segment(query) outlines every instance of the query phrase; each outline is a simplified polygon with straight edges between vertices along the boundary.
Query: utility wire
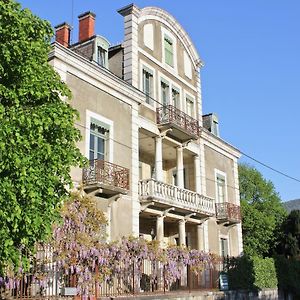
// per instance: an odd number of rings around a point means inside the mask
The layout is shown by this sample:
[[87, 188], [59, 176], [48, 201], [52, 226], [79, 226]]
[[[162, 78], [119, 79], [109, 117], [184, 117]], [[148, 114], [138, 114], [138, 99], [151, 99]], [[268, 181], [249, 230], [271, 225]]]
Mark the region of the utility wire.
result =
[[[296, 178], [285, 173], [272, 167], [267, 164], [262, 162], [255, 158], [249, 155], [244, 152], [240, 151], [241, 154], [245, 156], [268, 169], [272, 170], [272, 171], [281, 175], [287, 178], [297, 182], [300, 183], [300, 179]], [[148, 95], [143, 91], [140, 90], [136, 88], [138, 91], [143, 93], [147, 98], [161, 106], [164, 106], [159, 101], [152, 97]], [[87, 58], [85, 53], [83, 53], [80, 49], [76, 48], [75, 49], [71, 49], [73, 50], [79, 54]], [[109, 72], [113, 74], [111, 71], [103, 66], [102, 66], [96, 61], [92, 59], [91, 60], [94, 64], [95, 63]], [[125, 80], [124, 82], [127, 84], [128, 84]], [[78, 124], [76, 125], [83, 126], [79, 124]], [[127, 147], [129, 146], [123, 145]], [[205, 178], [209, 180], [211, 179]]]
[[298, 179], [285, 173], [274, 168], [262, 162], [247, 154], [241, 151], [240, 151], [242, 155], [243, 155], [254, 161], [263, 166], [283, 176], [290, 179], [300, 183], [300, 179]]

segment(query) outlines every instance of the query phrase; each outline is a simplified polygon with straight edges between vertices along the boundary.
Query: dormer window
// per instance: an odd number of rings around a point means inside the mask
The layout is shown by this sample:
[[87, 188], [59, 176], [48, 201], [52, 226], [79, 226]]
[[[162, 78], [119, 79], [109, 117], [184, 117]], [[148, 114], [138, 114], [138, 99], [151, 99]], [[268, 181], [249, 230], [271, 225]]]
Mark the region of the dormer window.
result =
[[97, 63], [102, 66], [105, 67], [107, 66], [107, 51], [101, 47], [99, 46], [98, 45], [97, 56]]
[[173, 46], [174, 48], [173, 41], [169, 36], [165, 34], [164, 39], [164, 47], [165, 59], [165, 63], [166, 63], [172, 67], [174, 67], [174, 51]]

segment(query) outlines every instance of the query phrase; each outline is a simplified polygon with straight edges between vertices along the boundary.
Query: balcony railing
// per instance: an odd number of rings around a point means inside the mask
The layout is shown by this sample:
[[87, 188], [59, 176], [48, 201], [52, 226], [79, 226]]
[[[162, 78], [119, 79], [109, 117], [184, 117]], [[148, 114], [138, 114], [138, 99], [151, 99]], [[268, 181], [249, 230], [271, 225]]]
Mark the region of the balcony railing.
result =
[[98, 184], [126, 190], [129, 190], [129, 171], [128, 169], [112, 163], [102, 160], [97, 159], [90, 161], [90, 166], [83, 169], [83, 185], [94, 185]]
[[150, 199], [154, 201], [189, 211], [199, 213], [204, 215], [211, 216], [215, 214], [214, 204], [214, 200], [205, 196], [189, 190], [181, 188], [151, 179], [141, 180], [139, 183], [139, 194], [141, 199], [148, 200]]
[[183, 130], [188, 134], [192, 136], [193, 137], [198, 138], [200, 135], [200, 128], [197, 120], [188, 115], [175, 107], [172, 105], [165, 105], [167, 106], [158, 107], [157, 110], [157, 124], [160, 125], [168, 125], [166, 124], [174, 125]]
[[226, 203], [217, 203], [216, 206], [216, 216], [217, 220], [228, 221], [232, 223], [239, 223], [241, 219], [240, 206], [237, 205], [232, 203], [224, 202]]

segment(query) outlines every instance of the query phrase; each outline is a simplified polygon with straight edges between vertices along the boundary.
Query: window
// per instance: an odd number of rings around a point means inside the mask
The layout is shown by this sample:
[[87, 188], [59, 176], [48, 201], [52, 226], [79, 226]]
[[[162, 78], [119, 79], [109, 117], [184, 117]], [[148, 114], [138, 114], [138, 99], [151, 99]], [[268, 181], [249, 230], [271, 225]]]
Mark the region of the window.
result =
[[221, 254], [220, 252], [221, 257], [227, 257], [229, 254], [228, 243], [228, 239], [226, 238], [220, 238], [220, 250]]
[[194, 117], [194, 102], [192, 98], [188, 97], [186, 97], [186, 113], [190, 116]]
[[161, 81], [161, 101], [163, 106], [165, 106], [169, 104], [169, 86], [167, 82], [163, 81]]
[[225, 201], [225, 177], [218, 174], [216, 179], [217, 183], [217, 197], [218, 203], [224, 203]]
[[90, 134], [89, 155], [89, 160], [99, 159], [101, 160], [106, 160], [107, 142], [109, 132], [109, 130], [106, 125], [102, 124], [98, 121], [92, 118], [91, 120], [90, 127]]
[[106, 67], [106, 61], [107, 51], [101, 47], [99, 46], [98, 45], [97, 61], [98, 64], [104, 67]]
[[174, 61], [173, 46], [173, 42], [171, 38], [166, 35], [164, 37], [164, 45], [165, 63], [173, 67], [174, 65]]
[[214, 135], [219, 136], [219, 129], [218, 122], [215, 120], [212, 121], [211, 131]]
[[177, 89], [173, 87], [172, 90], [172, 103], [176, 108], [180, 109], [180, 94], [178, 89], [177, 91]]
[[146, 103], [151, 104], [152, 106], [153, 102], [153, 73], [149, 69], [144, 67], [143, 70], [142, 78], [143, 82], [143, 92], [145, 93], [146, 97]]

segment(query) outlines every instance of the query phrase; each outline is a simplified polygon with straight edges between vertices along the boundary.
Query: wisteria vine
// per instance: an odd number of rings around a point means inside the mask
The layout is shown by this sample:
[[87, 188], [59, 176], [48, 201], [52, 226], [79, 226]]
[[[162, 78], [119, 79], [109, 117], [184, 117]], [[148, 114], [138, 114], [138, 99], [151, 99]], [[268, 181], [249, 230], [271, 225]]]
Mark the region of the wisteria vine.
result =
[[[70, 200], [64, 204], [62, 211], [62, 222], [54, 227], [52, 239], [40, 249], [32, 258], [31, 272], [33, 281], [36, 280], [42, 286], [46, 286], [49, 275], [49, 271], [53, 266], [62, 273], [62, 278], [69, 278], [62, 283], [66, 286], [76, 286], [78, 294], [92, 294], [95, 281], [100, 285], [104, 283], [112, 283], [114, 279], [130, 280], [133, 275], [140, 280], [144, 274], [144, 264], [146, 263], [151, 266], [151, 272], [147, 275], [151, 284], [157, 283], [159, 274], [163, 274], [165, 284], [171, 284], [182, 277], [184, 271], [187, 266], [194, 272], [198, 273], [205, 269], [211, 268], [216, 257], [209, 253], [176, 246], [170, 246], [165, 249], [161, 249], [156, 241], [149, 242], [141, 238], [124, 238], [117, 242], [105, 243], [105, 234], [103, 229], [106, 223], [104, 214], [98, 209], [94, 200], [88, 197], [81, 192], [72, 193]], [[0, 284], [11, 289], [16, 287], [23, 273], [22, 268], [13, 271], [9, 267], [6, 276], [0, 278]]]

